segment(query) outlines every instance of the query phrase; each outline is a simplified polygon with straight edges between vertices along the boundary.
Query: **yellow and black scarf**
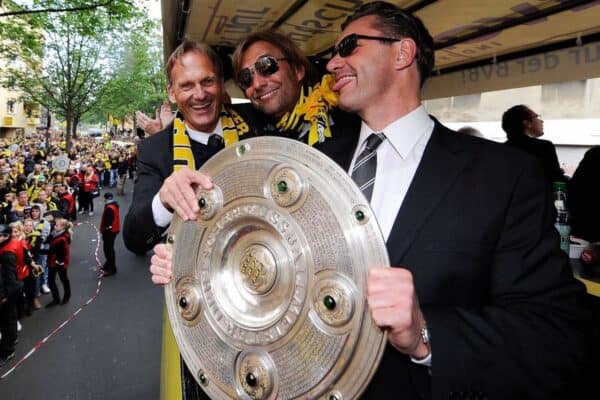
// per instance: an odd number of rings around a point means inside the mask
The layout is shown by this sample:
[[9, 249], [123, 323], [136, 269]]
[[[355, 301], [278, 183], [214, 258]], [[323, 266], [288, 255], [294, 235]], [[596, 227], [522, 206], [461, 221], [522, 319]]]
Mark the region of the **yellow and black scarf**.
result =
[[304, 87], [302, 88], [300, 97], [293, 110], [285, 114], [277, 124], [277, 129], [286, 130], [301, 131], [307, 122], [310, 124], [308, 135], [308, 145], [312, 146], [316, 143], [321, 143], [327, 138], [332, 136], [329, 120], [329, 112], [331, 108], [337, 106], [338, 102], [338, 97], [336, 93], [331, 90], [334, 80], [331, 75], [325, 74], [321, 81], [312, 87], [308, 87], [306, 95]]
[[[174, 165], [173, 170], [177, 171], [186, 166], [192, 170], [196, 170], [195, 162], [191, 147], [190, 139], [186, 132], [184, 121], [180, 118], [175, 118], [173, 128], [173, 155]], [[250, 131], [248, 125], [240, 115], [234, 110], [224, 105], [222, 105], [220, 115], [220, 120], [223, 131], [223, 137], [225, 146], [229, 146], [239, 141], [239, 137]]]

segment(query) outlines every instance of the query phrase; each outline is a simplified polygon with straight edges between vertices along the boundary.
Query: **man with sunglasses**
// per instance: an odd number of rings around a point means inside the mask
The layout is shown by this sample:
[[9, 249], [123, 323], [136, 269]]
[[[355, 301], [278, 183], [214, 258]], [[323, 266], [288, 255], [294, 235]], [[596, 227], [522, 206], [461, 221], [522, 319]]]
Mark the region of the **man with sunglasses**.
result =
[[[257, 135], [275, 135], [299, 140], [323, 152], [339, 164], [342, 168], [347, 169], [351, 160], [351, 150], [356, 146], [360, 119], [355, 115], [344, 112], [336, 107], [336, 96], [331, 90], [329, 76], [320, 78], [312, 65], [293, 41], [287, 36], [271, 29], [252, 33], [236, 47], [233, 57], [233, 71], [236, 83], [250, 101], [256, 112], [248, 116], [250, 125]], [[305, 112], [307, 103], [318, 105], [319, 112], [312, 116]]]
[[342, 32], [327, 67], [335, 77], [340, 107], [363, 118], [358, 147], [354, 154], [353, 167], [363, 163], [359, 159], [371, 137], [378, 137], [379, 146], [369, 151], [376, 162], [371, 204], [385, 238], [392, 268], [370, 268], [367, 283], [367, 301], [374, 321], [388, 332], [389, 343], [375, 376], [361, 398], [378, 399], [391, 396], [406, 399], [496, 398], [500, 399], [575, 398], [575, 379], [585, 367], [585, 319], [580, 302], [586, 294], [582, 285], [573, 278], [566, 256], [561, 253], [557, 233], [553, 226], [553, 205], [538, 164], [532, 159], [503, 145], [452, 132], [428, 115], [421, 103], [420, 91], [434, 64], [433, 39], [419, 19], [386, 2], [372, 2], [359, 7], [342, 26]]

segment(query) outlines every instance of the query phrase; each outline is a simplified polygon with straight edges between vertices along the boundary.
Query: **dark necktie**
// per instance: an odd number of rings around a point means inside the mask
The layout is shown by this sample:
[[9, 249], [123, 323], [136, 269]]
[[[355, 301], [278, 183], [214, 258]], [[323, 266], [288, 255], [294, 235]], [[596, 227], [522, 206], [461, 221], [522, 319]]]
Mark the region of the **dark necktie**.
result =
[[376, 151], [378, 146], [382, 143], [385, 138], [384, 133], [372, 133], [366, 140], [366, 144], [364, 150], [359, 154], [352, 171], [351, 176], [369, 202], [371, 200], [376, 173], [377, 161]]

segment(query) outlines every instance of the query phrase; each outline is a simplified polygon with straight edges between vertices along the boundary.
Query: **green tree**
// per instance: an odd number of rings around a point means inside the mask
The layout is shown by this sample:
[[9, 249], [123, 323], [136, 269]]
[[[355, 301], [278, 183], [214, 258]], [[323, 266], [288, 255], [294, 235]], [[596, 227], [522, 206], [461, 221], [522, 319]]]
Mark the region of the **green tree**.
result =
[[113, 59], [110, 78], [105, 86], [100, 99], [87, 119], [92, 122], [98, 122], [105, 121], [108, 114], [122, 121], [133, 118], [135, 111], [140, 110], [149, 113], [153, 113], [155, 108], [161, 104], [166, 95], [165, 89], [166, 81], [163, 70], [162, 57], [162, 37], [160, 33], [160, 28], [156, 22], [149, 21], [145, 24], [144, 29], [132, 31], [125, 37]]
[[[24, 92], [23, 101], [39, 103], [66, 120], [66, 141], [69, 146], [71, 136], [76, 134], [77, 126], [83, 115], [91, 110], [101, 97], [110, 72], [108, 58], [113, 44], [142, 13], [137, 9], [130, 7], [128, 2], [122, 1], [112, 1], [113, 6], [118, 3], [129, 7], [120, 9], [101, 7], [97, 7], [69, 12], [42, 12], [30, 14], [18, 14], [12, 18], [20, 17], [35, 22], [36, 33], [43, 30], [43, 52], [41, 56], [37, 50], [22, 52], [19, 58], [23, 62], [17, 67], [12, 67], [9, 71], [9, 75], [15, 78], [18, 87]], [[33, 0], [33, 9], [71, 9], [91, 3], [81, 0]]]

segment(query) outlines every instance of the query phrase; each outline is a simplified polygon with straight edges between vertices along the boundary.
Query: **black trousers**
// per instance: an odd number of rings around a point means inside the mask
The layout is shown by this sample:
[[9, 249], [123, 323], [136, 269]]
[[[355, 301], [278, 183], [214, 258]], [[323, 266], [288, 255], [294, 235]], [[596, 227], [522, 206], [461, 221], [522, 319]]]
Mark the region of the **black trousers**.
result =
[[114, 244], [117, 234], [110, 232], [105, 232], [102, 234], [103, 244], [103, 249], [106, 261], [103, 267], [104, 270], [109, 272], [116, 271], [116, 264], [115, 255]]
[[15, 291], [8, 295], [6, 303], [0, 304], [0, 332], [2, 336], [0, 340], [0, 356], [6, 356], [15, 351], [15, 342], [17, 338], [17, 306], [18, 292]]
[[58, 274], [61, 282], [63, 286], [64, 292], [63, 300], [67, 300], [70, 299], [71, 293], [70, 286], [70, 282], [67, 275], [67, 269], [59, 266], [48, 268], [49, 271], [48, 284], [52, 294], [53, 300], [60, 303], [60, 299], [57, 285], [56, 284], [56, 275]]

